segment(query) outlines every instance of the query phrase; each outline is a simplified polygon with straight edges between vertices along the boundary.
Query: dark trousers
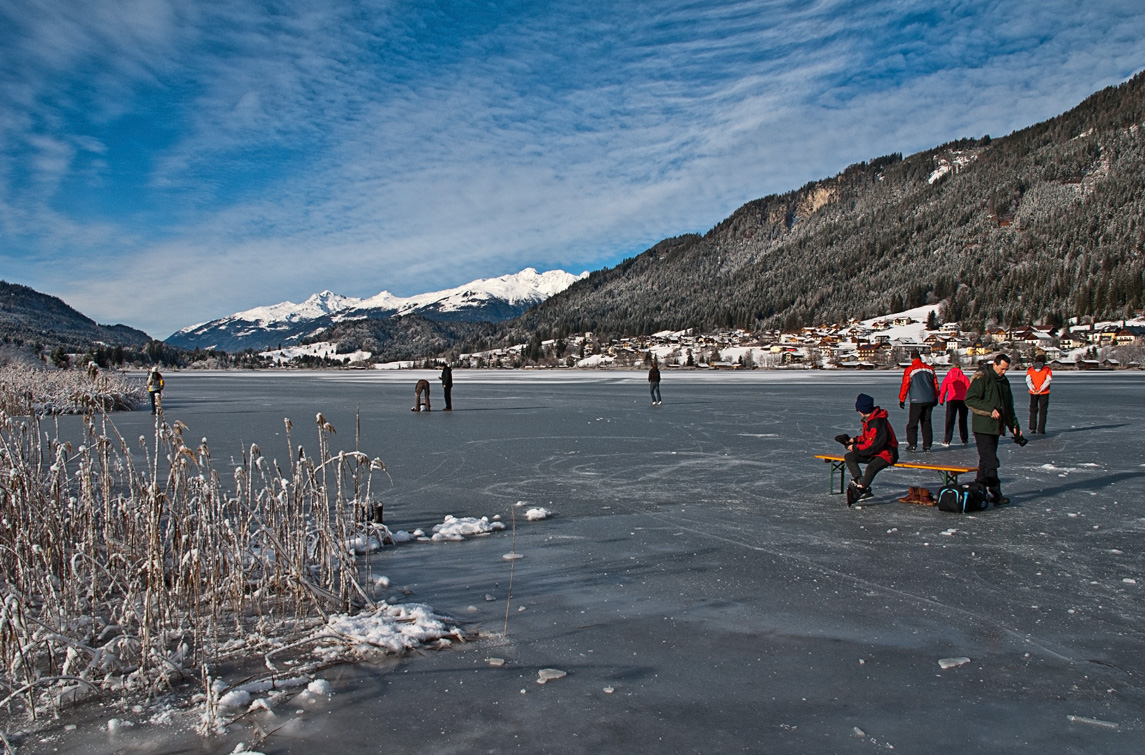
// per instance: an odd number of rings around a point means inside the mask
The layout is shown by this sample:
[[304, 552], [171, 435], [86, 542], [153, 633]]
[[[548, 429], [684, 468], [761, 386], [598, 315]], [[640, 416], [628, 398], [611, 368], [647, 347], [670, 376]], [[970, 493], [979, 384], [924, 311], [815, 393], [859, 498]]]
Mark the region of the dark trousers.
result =
[[[884, 459], [878, 456], [869, 457], [851, 450], [844, 457], [845, 464], [852, 478], [858, 480], [863, 487], [869, 489], [873, 480], [878, 473], [891, 465]], [[860, 464], [866, 464], [865, 472], [861, 471]]]
[[944, 443], [950, 443], [952, 439], [956, 415], [960, 439], [963, 444], [968, 443], [968, 426], [967, 422], [968, 410], [963, 400], [949, 400], [946, 402], [944, 436]]
[[912, 448], [917, 447], [918, 429], [921, 423], [922, 431], [923, 450], [930, 450], [933, 440], [933, 433], [931, 416], [935, 403], [911, 403], [909, 407], [908, 421], [906, 431], [908, 446]]
[[659, 381], [650, 382], [650, 388], [651, 400], [654, 402], [661, 402], [660, 391], [660, 385]]
[[1028, 427], [1032, 433], [1044, 434], [1049, 402], [1050, 394], [1030, 394], [1030, 414]]
[[451, 410], [451, 396], [452, 384], [443, 385], [443, 389], [445, 405], [445, 410]]
[[985, 434], [975, 432], [974, 436], [978, 453], [978, 469], [976, 481], [984, 485], [995, 495], [1000, 494], [1000, 481], [998, 475], [998, 471], [1000, 464], [997, 454], [1000, 435]]

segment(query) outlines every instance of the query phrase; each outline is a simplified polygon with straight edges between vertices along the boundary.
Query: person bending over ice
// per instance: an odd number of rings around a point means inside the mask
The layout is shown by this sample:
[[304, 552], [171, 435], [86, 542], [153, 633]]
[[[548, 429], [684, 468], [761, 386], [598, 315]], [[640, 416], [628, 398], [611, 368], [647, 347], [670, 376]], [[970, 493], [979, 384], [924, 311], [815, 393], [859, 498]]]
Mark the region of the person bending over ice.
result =
[[423, 411], [422, 407], [424, 404], [424, 411], [430, 411], [430, 385], [428, 381], [424, 379], [419, 379], [415, 386], [415, 405], [412, 411]]
[[[843, 435], [835, 437], [848, 449], [843, 459], [852, 478], [845, 493], [848, 507], [860, 500], [872, 497], [870, 490], [874, 478], [882, 470], [898, 462], [898, 443], [886, 411], [875, 405], [872, 397], [861, 392], [856, 399], [855, 409], [862, 415], [862, 434], [854, 438]], [[861, 471], [860, 464], [866, 464], [866, 471]]]

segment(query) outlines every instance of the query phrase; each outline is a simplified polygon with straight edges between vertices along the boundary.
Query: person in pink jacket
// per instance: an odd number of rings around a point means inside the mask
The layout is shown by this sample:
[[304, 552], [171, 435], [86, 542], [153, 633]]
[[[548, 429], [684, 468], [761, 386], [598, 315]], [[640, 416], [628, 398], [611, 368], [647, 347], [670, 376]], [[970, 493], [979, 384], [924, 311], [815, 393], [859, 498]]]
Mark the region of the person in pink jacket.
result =
[[958, 366], [953, 366], [945, 376], [940, 387], [939, 396], [939, 403], [946, 405], [944, 436], [942, 445], [948, 447], [952, 441], [955, 418], [957, 416], [959, 434], [963, 445], [967, 444], [968, 438], [967, 415], [968, 411], [964, 401], [969, 384], [969, 380]]

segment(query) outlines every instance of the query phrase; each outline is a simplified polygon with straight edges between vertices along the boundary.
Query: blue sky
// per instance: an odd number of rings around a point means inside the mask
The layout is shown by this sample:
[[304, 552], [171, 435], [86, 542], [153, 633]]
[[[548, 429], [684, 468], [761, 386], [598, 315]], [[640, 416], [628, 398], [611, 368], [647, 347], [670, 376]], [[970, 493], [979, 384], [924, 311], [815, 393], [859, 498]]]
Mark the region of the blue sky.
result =
[[328, 289], [350, 296], [421, 293], [532, 267], [594, 270], [640, 252], [664, 237], [709, 229], [745, 202], [833, 175], [853, 163], [896, 151], [908, 154], [965, 136], [1002, 135], [1060, 113], [1104, 86], [1120, 83], [1145, 66], [1145, 5], [1138, 0], [780, 1], [503, 2], [103, 0], [6, 0], [0, 6], [0, 278], [56, 295], [100, 322], [130, 324], [161, 338], [186, 325]]

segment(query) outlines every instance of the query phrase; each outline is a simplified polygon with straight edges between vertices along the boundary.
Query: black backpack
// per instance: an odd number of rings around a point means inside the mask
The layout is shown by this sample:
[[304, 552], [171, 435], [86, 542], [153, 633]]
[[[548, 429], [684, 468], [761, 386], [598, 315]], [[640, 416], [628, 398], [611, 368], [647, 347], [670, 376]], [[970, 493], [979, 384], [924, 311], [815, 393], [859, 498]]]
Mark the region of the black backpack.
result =
[[974, 482], [957, 485], [948, 485], [941, 488], [938, 493], [936, 503], [939, 510], [956, 513], [966, 513], [990, 509], [990, 504], [986, 488], [980, 483]]

